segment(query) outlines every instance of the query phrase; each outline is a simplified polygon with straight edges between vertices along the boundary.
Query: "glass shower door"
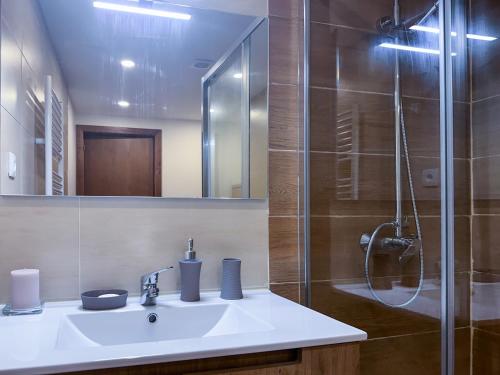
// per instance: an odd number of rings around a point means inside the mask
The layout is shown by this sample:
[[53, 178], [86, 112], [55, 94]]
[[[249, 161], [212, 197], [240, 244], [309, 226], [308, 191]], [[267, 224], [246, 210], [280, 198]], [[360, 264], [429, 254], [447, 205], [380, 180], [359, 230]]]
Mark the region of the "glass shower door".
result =
[[[309, 121], [308, 155], [310, 206], [306, 213], [310, 227], [305, 268], [311, 308], [367, 331], [369, 340], [361, 344], [361, 374], [449, 374], [468, 374], [470, 370], [470, 230], [471, 218], [470, 205], [469, 114], [467, 76], [468, 56], [465, 42], [464, 21], [465, 7], [442, 0], [442, 4], [427, 0], [354, 1], [347, 7], [337, 0], [310, 0]], [[443, 40], [441, 31], [446, 24], [449, 36]], [[440, 5], [447, 16], [440, 20]]]
[[239, 46], [230, 56], [216, 75], [211, 78], [208, 88], [208, 98], [209, 118], [208, 125], [209, 161], [209, 196], [240, 198], [248, 195], [248, 191], [243, 193], [245, 176], [242, 175], [246, 170], [243, 165], [244, 141], [248, 137], [243, 137], [246, 111], [243, 102], [246, 98], [243, 82], [242, 46]]

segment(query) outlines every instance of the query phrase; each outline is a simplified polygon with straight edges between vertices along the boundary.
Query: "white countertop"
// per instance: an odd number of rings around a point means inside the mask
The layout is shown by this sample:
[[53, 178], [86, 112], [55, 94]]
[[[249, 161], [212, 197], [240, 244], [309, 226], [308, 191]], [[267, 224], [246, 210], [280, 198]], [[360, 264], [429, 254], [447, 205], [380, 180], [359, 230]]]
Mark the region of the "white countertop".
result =
[[[114, 345], [93, 343], [82, 347], [61, 347], [61, 327], [68, 326], [68, 316], [82, 316], [87, 319], [91, 314], [102, 314], [102, 312], [88, 312], [81, 309], [79, 301], [47, 303], [42, 314], [29, 316], [0, 317], [0, 374], [44, 374], [166, 362], [279, 350], [359, 341], [368, 338], [365, 332], [325, 316], [264, 290], [254, 290], [244, 292], [244, 299], [235, 301], [222, 300], [218, 297], [219, 293], [203, 293], [201, 301], [192, 303], [181, 302], [178, 295], [161, 296], [157, 300], [157, 306], [146, 308], [138, 304], [138, 298], [130, 298], [126, 307], [116, 310], [112, 310], [113, 314], [123, 314], [129, 312], [142, 315], [138, 324], [149, 324], [143, 322], [142, 316], [157, 311], [164, 325], [169, 323], [169, 311], [180, 311], [186, 307], [198, 307], [202, 309], [212, 306], [231, 306], [230, 322], [213, 328], [209, 333], [196, 337]], [[240, 332], [234, 329], [240, 324], [248, 325], [251, 318], [260, 328], [254, 330], [245, 328]], [[247, 315], [248, 318], [239, 319], [238, 314]], [[182, 331], [183, 327], [172, 327], [173, 330]], [[190, 309], [196, 313], [197, 309]]]

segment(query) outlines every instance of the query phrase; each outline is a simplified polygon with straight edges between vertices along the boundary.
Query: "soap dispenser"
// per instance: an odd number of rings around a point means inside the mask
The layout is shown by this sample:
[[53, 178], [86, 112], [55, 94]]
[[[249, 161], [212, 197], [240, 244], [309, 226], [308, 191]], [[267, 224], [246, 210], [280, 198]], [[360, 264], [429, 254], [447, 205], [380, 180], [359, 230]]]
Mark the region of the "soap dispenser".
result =
[[200, 301], [200, 274], [202, 262], [196, 258], [196, 253], [193, 249], [194, 245], [194, 241], [191, 237], [188, 241], [188, 249], [185, 253], [185, 259], [179, 261], [181, 276], [181, 300], [187, 302]]

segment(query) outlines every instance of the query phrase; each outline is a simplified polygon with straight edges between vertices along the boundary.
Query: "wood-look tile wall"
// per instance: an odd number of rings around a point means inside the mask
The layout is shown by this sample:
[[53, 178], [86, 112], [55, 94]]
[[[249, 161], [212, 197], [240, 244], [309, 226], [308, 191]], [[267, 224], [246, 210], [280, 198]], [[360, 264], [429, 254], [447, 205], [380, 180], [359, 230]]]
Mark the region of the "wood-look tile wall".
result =
[[[473, 211], [472, 220], [473, 272], [472, 318], [474, 327], [473, 334], [473, 375], [496, 374], [500, 372], [500, 356], [498, 355], [500, 347], [500, 294], [500, 271], [499, 252], [500, 240], [498, 226], [500, 222], [500, 153], [498, 112], [500, 108], [500, 80], [499, 69], [500, 43], [498, 40], [490, 43], [470, 43], [472, 84], [471, 91], [472, 120], [471, 124], [472, 134]], [[498, 22], [500, 15], [500, 4], [493, 0], [478, 0], [471, 2], [470, 32], [488, 35], [499, 35], [500, 29]]]
[[301, 97], [301, 53], [303, 41], [302, 13], [303, 7], [301, 0], [269, 0], [270, 63], [269, 132], [269, 247], [270, 281], [271, 290], [278, 294], [295, 301], [300, 301], [301, 264], [300, 259], [300, 195], [301, 157], [300, 153], [302, 108]]

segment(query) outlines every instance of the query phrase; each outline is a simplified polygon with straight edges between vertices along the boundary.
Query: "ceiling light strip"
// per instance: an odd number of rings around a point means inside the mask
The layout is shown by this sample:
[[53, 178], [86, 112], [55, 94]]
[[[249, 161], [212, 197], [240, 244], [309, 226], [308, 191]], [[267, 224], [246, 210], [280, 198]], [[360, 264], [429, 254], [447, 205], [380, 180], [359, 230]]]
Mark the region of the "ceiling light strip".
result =
[[174, 19], [185, 20], [190, 20], [192, 15], [185, 13], [181, 13], [142, 7], [124, 5], [115, 3], [98, 1], [94, 1], [93, 4], [94, 7], [100, 9], [112, 10], [121, 12], [137, 14], [145, 15], [162, 17]]

